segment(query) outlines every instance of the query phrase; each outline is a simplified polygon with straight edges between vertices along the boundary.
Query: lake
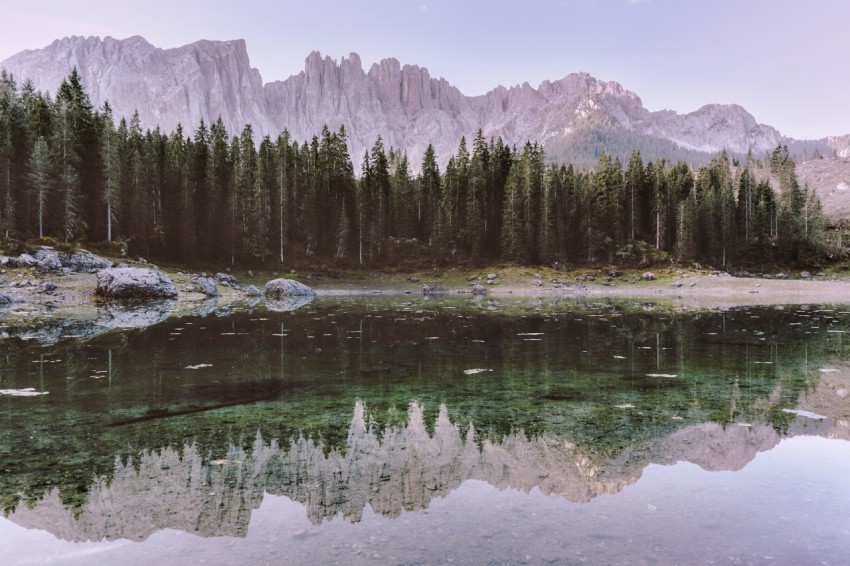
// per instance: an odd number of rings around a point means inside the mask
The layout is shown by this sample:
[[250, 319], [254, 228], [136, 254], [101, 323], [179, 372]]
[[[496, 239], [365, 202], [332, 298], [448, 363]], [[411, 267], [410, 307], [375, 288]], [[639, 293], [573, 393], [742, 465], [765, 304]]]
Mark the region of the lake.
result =
[[847, 564], [850, 544], [850, 306], [793, 305], [689, 312], [643, 300], [602, 301], [451, 297], [431, 301], [415, 296], [334, 296], [281, 312], [257, 305], [162, 321], [148, 328], [69, 337], [70, 330], [46, 330], [33, 339], [0, 338], [0, 541], [4, 564], [577, 564]]

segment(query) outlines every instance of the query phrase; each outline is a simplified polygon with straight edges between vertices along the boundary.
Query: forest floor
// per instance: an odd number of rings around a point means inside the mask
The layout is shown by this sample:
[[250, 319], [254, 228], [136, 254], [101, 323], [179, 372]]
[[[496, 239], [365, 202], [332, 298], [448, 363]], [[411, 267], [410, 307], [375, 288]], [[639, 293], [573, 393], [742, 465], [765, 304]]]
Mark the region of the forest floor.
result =
[[[549, 298], [582, 298], [639, 299], [692, 309], [709, 309], [753, 305], [850, 303], [850, 268], [838, 267], [803, 278], [799, 272], [789, 272], [788, 276], [773, 274], [757, 277], [737, 277], [707, 270], [668, 267], [645, 269], [622, 269], [610, 267], [583, 268], [564, 271], [551, 268], [533, 268], [509, 265], [480, 268], [461, 267], [415, 271], [388, 270], [384, 271], [358, 271], [314, 270], [280, 274], [270, 271], [236, 271], [232, 273], [240, 283], [257, 285], [261, 290], [266, 281], [278, 277], [296, 279], [314, 288], [320, 296], [363, 294], [421, 294], [423, 284], [447, 295], [471, 294], [472, 285], [479, 284], [493, 297], [517, 296]], [[9, 268], [0, 271], [0, 291], [17, 301], [0, 309], [0, 331], [9, 324], [17, 326], [54, 320], [96, 319], [101, 301], [95, 295], [96, 279], [94, 274], [42, 274], [37, 269]], [[168, 274], [179, 291], [179, 296], [169, 316], [181, 316], [196, 313], [207, 297], [192, 290], [192, 272], [172, 266], [163, 266], [162, 270]], [[218, 285], [217, 309], [248, 302], [247, 297], [240, 290]], [[54, 294], [42, 293], [43, 283], [53, 281], [59, 287]], [[649, 280], [643, 276], [650, 271], [656, 279]], [[14, 286], [25, 281], [30, 283], [25, 286]]]

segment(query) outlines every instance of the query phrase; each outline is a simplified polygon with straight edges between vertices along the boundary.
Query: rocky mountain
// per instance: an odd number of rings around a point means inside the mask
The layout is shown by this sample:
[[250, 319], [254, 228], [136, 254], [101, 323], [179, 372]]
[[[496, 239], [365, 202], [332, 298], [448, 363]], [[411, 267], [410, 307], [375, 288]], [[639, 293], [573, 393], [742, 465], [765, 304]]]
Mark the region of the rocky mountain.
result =
[[[527, 140], [543, 142], [550, 157], [582, 163], [594, 161], [600, 149], [621, 155], [640, 148], [645, 159], [663, 157], [705, 160], [707, 153], [727, 149], [736, 153], [769, 151], [779, 143], [801, 144], [760, 123], [741, 106], [710, 104], [685, 115], [669, 110], [649, 112], [637, 95], [617, 83], [602, 81], [584, 73], [574, 73], [556, 81], [544, 81], [535, 89], [527, 83], [509, 88], [498, 86], [483, 96], [467, 97], [444, 79], [432, 77], [427, 69], [387, 58], [365, 70], [357, 53], [337, 61], [314, 52], [306, 58], [304, 71], [287, 79], [264, 83], [258, 71], [251, 67], [245, 41], [201, 41], [173, 49], [159, 49], [138, 36], [126, 39], [73, 37], [61, 39], [42, 49], [24, 51], [0, 63], [19, 80], [31, 78], [36, 89], [55, 92], [62, 79], [76, 66], [95, 106], [109, 100], [116, 117], [128, 117], [138, 109], [144, 128], [158, 125], [169, 132], [179, 124], [193, 130], [202, 119], [208, 123], [220, 116], [230, 132], [238, 132], [249, 122], [257, 134], [276, 136], [286, 127], [296, 140], [308, 140], [326, 124], [334, 130], [344, 125], [349, 136], [352, 159], [356, 164], [380, 134], [386, 145], [406, 150], [415, 167], [429, 142], [433, 144], [443, 165], [455, 151], [462, 135], [471, 138], [480, 127], [486, 137], [500, 136], [509, 144], [523, 145]], [[833, 153], [826, 140], [802, 143], [807, 150]]]

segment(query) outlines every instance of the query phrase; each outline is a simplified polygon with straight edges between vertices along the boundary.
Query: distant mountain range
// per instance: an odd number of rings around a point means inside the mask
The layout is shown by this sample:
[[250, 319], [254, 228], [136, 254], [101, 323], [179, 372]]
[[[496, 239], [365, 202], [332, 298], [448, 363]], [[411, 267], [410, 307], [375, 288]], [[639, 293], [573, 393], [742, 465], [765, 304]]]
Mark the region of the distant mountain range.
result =
[[209, 124], [220, 116], [231, 133], [237, 133], [249, 122], [257, 134], [276, 136], [286, 127], [295, 140], [310, 140], [326, 124], [334, 131], [344, 124], [350, 140], [351, 157], [355, 165], [380, 134], [385, 144], [406, 151], [416, 169], [428, 144], [432, 142], [442, 165], [456, 152], [461, 136], [471, 139], [480, 127], [486, 137], [500, 136], [509, 144], [523, 145], [527, 140], [542, 142], [550, 158], [582, 164], [593, 164], [601, 151], [625, 156], [637, 148], [646, 160], [661, 157], [699, 161], [724, 148], [739, 155], [751, 150], [759, 156], [784, 143], [794, 152], [832, 154], [834, 150], [850, 155], [847, 137], [801, 141], [785, 137], [773, 127], [759, 123], [739, 105], [708, 104], [693, 113], [681, 114], [668, 110], [649, 112], [636, 94], [617, 83], [599, 80], [585, 73], [573, 73], [557, 81], [510, 87], [498, 86], [483, 96], [467, 97], [443, 78], [432, 78], [426, 68], [401, 64], [395, 59], [384, 59], [365, 72], [356, 53], [337, 61], [314, 52], [307, 57], [304, 71], [284, 80], [264, 83], [259, 71], [251, 67], [245, 41], [200, 41], [174, 49], [160, 49], [137, 36], [126, 39], [70, 37], [59, 40], [42, 49], [24, 51], [0, 63], [20, 81], [31, 79], [38, 90], [53, 92], [75, 66], [95, 106], [109, 100], [116, 117], [129, 117], [138, 109], [144, 128], [158, 126], [171, 132], [180, 122], [189, 133], [203, 120]]

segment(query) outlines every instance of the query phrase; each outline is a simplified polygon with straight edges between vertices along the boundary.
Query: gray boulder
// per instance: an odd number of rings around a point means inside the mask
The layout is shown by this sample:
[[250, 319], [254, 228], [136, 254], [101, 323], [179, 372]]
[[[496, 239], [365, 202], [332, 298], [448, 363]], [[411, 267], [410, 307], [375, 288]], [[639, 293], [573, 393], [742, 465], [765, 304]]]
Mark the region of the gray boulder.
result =
[[105, 298], [126, 299], [173, 298], [177, 296], [177, 290], [167, 275], [155, 270], [143, 268], [106, 268], [97, 272], [97, 281], [96, 294]]
[[311, 297], [316, 293], [309, 287], [295, 280], [279, 278], [268, 281], [265, 286], [265, 295], [267, 299], [279, 300], [288, 297], [294, 297], [298, 296]]
[[214, 297], [218, 296], [218, 290], [214, 279], [207, 277], [197, 277], [194, 281], [195, 290], [209, 297]]
[[59, 271], [63, 266], [59, 253], [52, 248], [44, 247], [35, 252], [34, 256], [38, 261], [37, 267], [42, 271], [47, 272]]
[[15, 303], [15, 299], [9, 296], [2, 293], [0, 293], [0, 306], [4, 306]]
[[70, 268], [73, 272], [86, 273], [94, 273], [101, 270], [110, 268], [114, 265], [112, 261], [96, 255], [86, 250], [80, 250], [62, 260], [63, 266]]
[[108, 268], [113, 266], [113, 262], [109, 260], [96, 255], [86, 250], [80, 250], [72, 254], [61, 253], [50, 247], [45, 246], [36, 251], [33, 257], [37, 262], [37, 267], [41, 270], [47, 272], [53, 272], [57, 271], [81, 273], [94, 273], [102, 269]]
[[478, 283], [477, 283], [473, 285], [472, 286], [472, 291], [473, 295], [483, 295], [487, 292], [486, 288], [482, 285]]
[[236, 287], [238, 284], [236, 278], [232, 275], [220, 272], [215, 274], [215, 280], [223, 285], [227, 286]]
[[656, 275], [654, 273], [650, 272], [645, 272], [642, 276], [643, 279], [647, 281], [653, 281], [657, 279]]
[[38, 260], [30, 254], [23, 253], [19, 255], [17, 259], [18, 265], [24, 267], [34, 267], [38, 264]]

